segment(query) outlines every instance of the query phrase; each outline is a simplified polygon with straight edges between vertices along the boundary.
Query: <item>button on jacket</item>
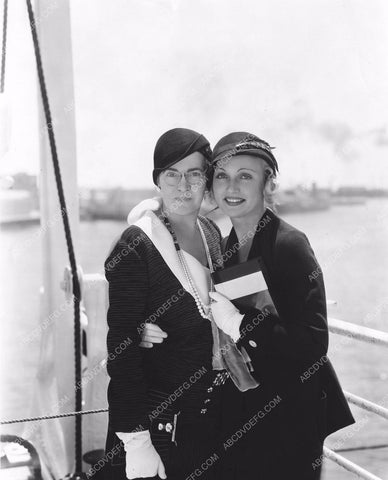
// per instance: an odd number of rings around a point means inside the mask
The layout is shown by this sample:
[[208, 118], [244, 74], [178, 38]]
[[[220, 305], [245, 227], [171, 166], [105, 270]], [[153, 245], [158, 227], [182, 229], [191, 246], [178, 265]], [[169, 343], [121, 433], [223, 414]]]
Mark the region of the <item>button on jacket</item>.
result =
[[[229, 380], [223, 395], [223, 422], [225, 426], [224, 437], [237, 431], [250, 419], [254, 424], [233, 449], [227, 451], [231, 466], [246, 464], [236, 477], [225, 474], [225, 478], [261, 478], [268, 477], [254, 476], [254, 472], [260, 470], [260, 460], [269, 465], [272, 454], [272, 465], [266, 474], [280, 470], [283, 458], [284, 474], [293, 472], [292, 465], [299, 461], [308, 470], [324, 438], [331, 433], [353, 423], [354, 420], [334, 370], [327, 356], [328, 342], [328, 332], [325, 291], [322, 272], [307, 238], [304, 234], [275, 215], [271, 210], [267, 209], [264, 214], [255, 234], [247, 260], [261, 256], [264, 277], [277, 312], [263, 312], [255, 308], [239, 309], [245, 314], [240, 327], [241, 336], [237, 344], [240, 349], [245, 348], [250, 358], [253, 369], [251, 373], [259, 383], [259, 387], [244, 393], [238, 391]], [[228, 258], [225, 267], [238, 263], [237, 253], [233, 246], [239, 241], [233, 228], [225, 246], [224, 258]], [[274, 399], [280, 399], [279, 403], [273, 402], [273, 408], [268, 406]], [[284, 477], [273, 473], [272, 480]], [[230, 460], [235, 454], [238, 460]], [[294, 472], [302, 469], [295, 466]], [[283, 478], [295, 478], [287, 475]]]
[[[107, 339], [108, 353], [108, 361], [107, 368], [110, 379], [108, 390], [109, 414], [109, 428], [117, 432], [128, 432], [138, 429], [149, 429], [149, 422], [147, 400], [147, 389], [158, 389], [172, 395], [178, 387], [189, 385], [187, 398], [200, 399], [202, 404], [206, 397], [209, 379], [212, 368], [212, 349], [213, 341], [210, 321], [200, 316], [193, 297], [182, 285], [171, 269], [170, 260], [161, 254], [153, 242], [145, 232], [146, 228], [142, 223], [142, 227], [133, 224], [125, 231], [105, 262], [106, 276], [109, 283], [108, 335]], [[159, 325], [168, 335], [164, 342], [151, 349], [143, 349], [139, 347], [141, 328], [147, 319]], [[200, 219], [209, 247], [212, 258], [216, 263], [220, 255], [220, 236], [218, 228], [208, 219], [201, 217]], [[173, 261], [177, 256], [170, 234], [166, 231], [165, 242], [171, 242], [166, 248]], [[158, 235], [165, 227], [161, 224], [154, 228]], [[179, 263], [175, 272], [179, 274]]]

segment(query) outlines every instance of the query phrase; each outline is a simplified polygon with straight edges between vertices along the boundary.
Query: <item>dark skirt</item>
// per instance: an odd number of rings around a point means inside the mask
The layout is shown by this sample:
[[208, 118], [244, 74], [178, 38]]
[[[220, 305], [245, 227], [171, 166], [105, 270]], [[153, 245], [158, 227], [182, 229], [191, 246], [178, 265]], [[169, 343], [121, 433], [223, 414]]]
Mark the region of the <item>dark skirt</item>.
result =
[[[217, 462], [219, 458], [215, 450], [217, 430], [214, 418], [199, 417], [186, 422], [184, 419], [177, 425], [175, 442], [170, 442], [168, 449], [164, 448], [160, 453], [163, 458], [168, 480], [184, 480], [200, 476], [202, 480], [216, 480], [216, 472]], [[122, 444], [114, 432], [109, 432], [107, 442], [109, 446], [106, 450], [104, 460], [94, 467], [93, 471], [89, 471], [88, 478], [95, 480], [125, 480], [125, 452]], [[159, 450], [159, 444], [155, 448]], [[115, 454], [107, 455], [111, 452]]]
[[256, 389], [241, 393], [230, 380], [224, 385], [222, 394], [220, 443], [218, 451], [220, 457], [217, 470], [217, 480], [283, 480], [287, 479], [308, 480], [319, 480], [321, 469], [323, 442], [315, 436], [313, 425], [310, 432], [300, 429], [300, 422], [295, 418], [289, 418], [290, 414], [287, 410], [285, 399], [260, 418], [254, 415], [265, 408], [273, 396]]
[[[200, 476], [202, 480], [216, 480], [216, 473], [219, 457], [216, 452], [216, 448], [219, 443], [220, 419], [220, 398], [219, 393], [222, 385], [226, 378], [225, 372], [211, 372], [206, 385], [198, 390], [194, 387], [188, 390], [178, 403], [158, 413], [151, 422], [151, 436], [152, 442], [162, 459], [168, 480], [186, 480]], [[108, 431], [106, 444], [105, 461], [100, 463], [93, 475], [93, 480], [125, 480], [125, 451], [122, 443], [113, 431]], [[151, 390], [148, 392], [150, 412], [154, 412], [156, 406], [162, 406], [168, 395], [158, 390]], [[173, 437], [172, 431], [166, 432], [167, 424], [173, 425], [176, 421], [176, 426]]]

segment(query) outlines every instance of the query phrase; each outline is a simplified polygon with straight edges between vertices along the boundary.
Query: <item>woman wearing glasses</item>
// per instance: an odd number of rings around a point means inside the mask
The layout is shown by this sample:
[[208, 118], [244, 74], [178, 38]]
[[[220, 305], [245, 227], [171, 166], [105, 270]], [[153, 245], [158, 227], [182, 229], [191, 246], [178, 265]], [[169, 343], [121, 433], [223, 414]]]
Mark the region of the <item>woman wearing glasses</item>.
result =
[[[131, 226], [125, 230], [105, 262], [106, 276], [109, 283], [108, 338], [108, 361], [107, 368], [110, 379], [108, 391], [109, 413], [109, 428], [105, 454], [109, 460], [104, 470], [105, 478], [110, 480], [126, 478], [131, 479], [157, 476], [171, 480], [184, 479], [200, 468], [202, 479], [212, 479], [215, 471], [208, 466], [217, 460], [212, 449], [216, 432], [216, 423], [214, 393], [225, 378], [220, 360], [212, 353], [219, 338], [212, 334], [218, 330], [210, 318], [210, 272], [221, 260], [219, 229], [209, 220], [198, 215], [206, 186], [206, 173], [211, 153], [208, 140], [196, 131], [178, 128], [163, 134], [155, 146], [153, 180], [160, 190], [161, 202], [147, 200], [138, 205], [129, 216]], [[147, 350], [139, 348], [140, 335], [145, 323], [163, 325], [163, 342], [156, 348]]]
[[[327, 356], [328, 338], [325, 291], [321, 270], [305, 235], [276, 216], [266, 205], [266, 200], [270, 200], [275, 188], [274, 180], [278, 169], [277, 162], [268, 143], [247, 132], [235, 132], [222, 138], [215, 146], [213, 156], [214, 175], [212, 187], [215, 199], [222, 212], [231, 218], [233, 228], [223, 247], [224, 269], [239, 266], [241, 277], [253, 262], [260, 266], [248, 275], [243, 286], [240, 278], [234, 285], [242, 291], [233, 302], [218, 292], [209, 294], [214, 301], [211, 305], [213, 319], [221, 331], [228, 336], [231, 345], [236, 345], [246, 359], [246, 368], [239, 371], [229, 368], [228, 348], [221, 349], [230, 376], [221, 390], [221, 458], [218, 464], [220, 480], [282, 480], [286, 479], [315, 480], [320, 478], [323, 441], [327, 435], [354, 422], [335, 373]], [[251, 291], [256, 281], [259, 286]], [[151, 340], [146, 333], [144, 341]], [[235, 292], [230, 289], [232, 299]]]

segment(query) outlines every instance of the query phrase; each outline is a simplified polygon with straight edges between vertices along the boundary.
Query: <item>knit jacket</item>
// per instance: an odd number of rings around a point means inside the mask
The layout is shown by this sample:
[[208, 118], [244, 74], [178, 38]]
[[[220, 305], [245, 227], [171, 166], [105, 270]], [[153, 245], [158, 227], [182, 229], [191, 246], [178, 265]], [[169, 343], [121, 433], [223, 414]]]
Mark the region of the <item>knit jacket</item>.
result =
[[[149, 429], [148, 391], [156, 388], [171, 395], [185, 389], [185, 397], [199, 404], [211, 382], [213, 341], [210, 321], [200, 315], [179, 261], [170, 233], [151, 209], [142, 208], [130, 217], [131, 226], [124, 231], [105, 262], [106, 277], [109, 283], [109, 307], [107, 316], [108, 326], [107, 344], [108, 352], [107, 370], [110, 377], [108, 392], [109, 414], [109, 429], [118, 432]], [[199, 220], [206, 238], [213, 263], [216, 268], [221, 263], [220, 232], [212, 221], [200, 216]], [[168, 335], [163, 343], [154, 345], [152, 349], [144, 349], [139, 346], [142, 325], [147, 321], [153, 322], [161, 327]]]

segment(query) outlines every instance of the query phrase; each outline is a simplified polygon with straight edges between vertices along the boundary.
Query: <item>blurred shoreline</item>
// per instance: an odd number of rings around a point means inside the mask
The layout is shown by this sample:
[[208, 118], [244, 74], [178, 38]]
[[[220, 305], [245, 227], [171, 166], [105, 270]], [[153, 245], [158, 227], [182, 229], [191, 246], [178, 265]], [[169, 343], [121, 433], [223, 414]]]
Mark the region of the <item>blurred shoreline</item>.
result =
[[[328, 299], [337, 301], [329, 309], [329, 316], [388, 332], [388, 307], [386, 287], [388, 283], [388, 215], [383, 216], [382, 212], [388, 212], [388, 198], [378, 199], [367, 199], [364, 204], [340, 205], [327, 210], [303, 213], [291, 213], [284, 215], [284, 219], [307, 234], [323, 270]], [[40, 243], [39, 224], [26, 224], [21, 227], [3, 230], [1, 237], [1, 283], [3, 292], [2, 313], [2, 336], [1, 340], [2, 360], [1, 377], [2, 393], [1, 418], [25, 417], [30, 414], [30, 402], [39, 359], [40, 345], [39, 336], [28, 345], [28, 356], [20, 355], [20, 339], [39, 326], [40, 318], [39, 306], [43, 252]], [[381, 402], [388, 390], [388, 353], [386, 349], [354, 340], [343, 343], [344, 337], [331, 334], [329, 353], [344, 389], [377, 403]], [[85, 220], [80, 223], [79, 245], [77, 258], [85, 273], [102, 272], [104, 262], [113, 242], [127, 226], [125, 216], [120, 220]], [[368, 422], [348, 437], [344, 437], [347, 432], [352, 433], [352, 429], [346, 429], [328, 437], [326, 444], [329, 448], [339, 441], [344, 448], [354, 448], [388, 443], [386, 420], [370, 414], [352, 406], [352, 410], [359, 421], [367, 417]], [[387, 448], [348, 451], [341, 454], [383, 478], [388, 479]], [[326, 461], [323, 479], [350, 480], [354, 477], [331, 462]], [[14, 425], [6, 429], [7, 433], [22, 434], [23, 425]], [[12, 253], [17, 245], [29, 247], [18, 250], [18, 258], [14, 258]], [[229, 224], [222, 222], [223, 233], [228, 233]], [[130, 209], [124, 206], [126, 215]]]
[[[338, 206], [344, 206], [363, 205], [369, 198], [388, 198], [388, 189], [350, 186], [342, 186], [336, 189], [320, 188], [313, 182], [310, 186], [298, 185], [293, 188], [281, 189], [274, 195], [277, 214], [304, 213], [323, 211]], [[113, 188], [81, 188], [79, 190], [79, 204], [81, 220], [125, 220], [130, 210], [142, 200], [156, 196], [155, 189], [130, 189], [121, 187]], [[39, 207], [39, 195], [36, 176], [21, 173], [11, 177], [6, 177], [0, 190], [0, 223], [2, 227], [34, 223], [39, 223], [40, 218]], [[217, 206], [213, 203], [204, 201], [201, 213], [205, 213]]]

